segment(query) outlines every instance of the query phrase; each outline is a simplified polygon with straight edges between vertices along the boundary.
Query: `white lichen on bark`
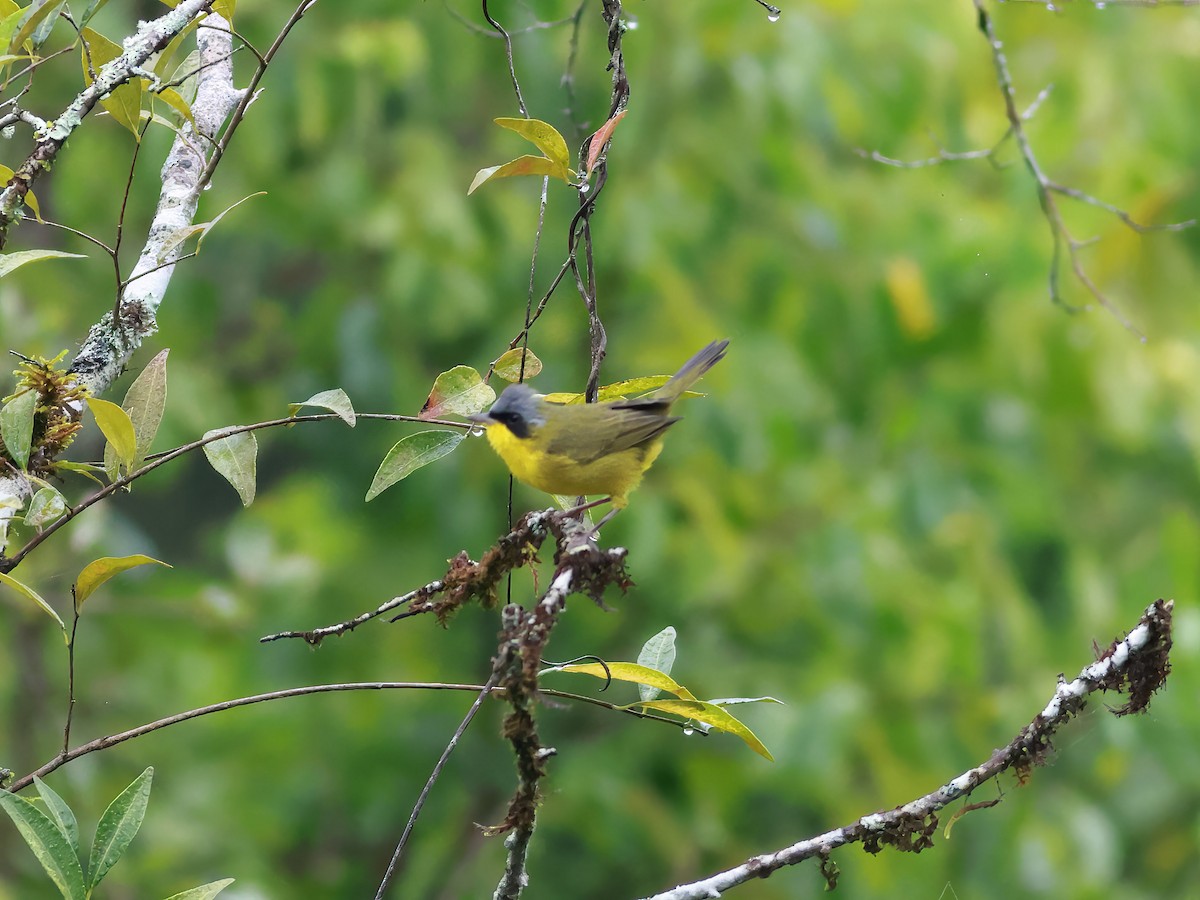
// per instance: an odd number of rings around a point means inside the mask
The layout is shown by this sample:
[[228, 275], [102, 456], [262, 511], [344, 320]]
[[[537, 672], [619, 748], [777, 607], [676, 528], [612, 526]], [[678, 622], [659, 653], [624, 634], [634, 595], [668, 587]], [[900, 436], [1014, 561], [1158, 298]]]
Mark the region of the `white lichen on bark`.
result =
[[145, 338], [157, 331], [157, 315], [174, 271], [174, 262], [181, 254], [181, 245], [172, 239], [193, 225], [203, 185], [202, 180], [210, 149], [226, 119], [243, 94], [233, 86], [232, 59], [232, 38], [227, 20], [211, 13], [196, 34], [200, 55], [196, 98], [191, 107], [197, 129], [184, 122], [163, 165], [161, 176], [162, 187], [156, 212], [148, 231], [147, 239], [118, 303], [119, 316], [115, 323], [111, 312], [91, 328], [71, 367], [92, 394], [102, 393], [119, 376]]

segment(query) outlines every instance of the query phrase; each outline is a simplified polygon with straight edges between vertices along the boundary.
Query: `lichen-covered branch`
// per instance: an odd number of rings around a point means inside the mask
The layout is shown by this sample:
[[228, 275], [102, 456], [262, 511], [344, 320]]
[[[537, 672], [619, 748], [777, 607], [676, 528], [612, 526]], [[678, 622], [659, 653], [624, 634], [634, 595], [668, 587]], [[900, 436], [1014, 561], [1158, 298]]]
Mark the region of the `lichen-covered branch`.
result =
[[1060, 680], [1048, 704], [1007, 746], [995, 751], [987, 761], [959, 775], [936, 790], [892, 810], [865, 815], [854, 822], [771, 853], [753, 857], [737, 867], [656, 895], [649, 900], [710, 900], [751, 879], [769, 877], [775, 870], [816, 857], [822, 859], [822, 871], [832, 885], [838, 874], [827, 858], [832, 851], [847, 844], [862, 843], [867, 852], [878, 853], [885, 845], [915, 853], [932, 846], [932, 837], [938, 826], [937, 812], [1010, 768], [1023, 780], [1028, 778], [1033, 767], [1042, 763], [1051, 749], [1051, 736], [1084, 707], [1090, 694], [1096, 691], [1124, 692], [1130, 699], [1112, 712], [1119, 716], [1146, 710], [1152, 694], [1162, 686], [1170, 670], [1171, 629], [1173, 602], [1160, 600], [1148, 607], [1137, 625], [1122, 639], [1115, 641], [1072, 681]]
[[123, 42], [124, 52], [99, 70], [93, 83], [86, 87], [56, 119], [46, 122], [44, 131], [39, 134], [33, 151], [15, 172], [8, 184], [0, 193], [0, 250], [6, 245], [9, 229], [20, 217], [26, 195], [40, 175], [51, 167], [59, 152], [87, 115], [101, 99], [129, 80], [143, 75], [142, 68], [150, 57], [161, 50], [192, 21], [210, 8], [214, 0], [182, 0], [177, 7], [155, 20], [140, 23], [136, 33]]
[[156, 331], [156, 316], [174, 271], [173, 264], [182, 253], [178, 235], [193, 224], [203, 186], [202, 177], [211, 149], [223, 123], [244, 94], [233, 86], [232, 39], [227, 21], [214, 14], [207, 16], [206, 27], [196, 30], [200, 61], [197, 74], [197, 92], [192, 111], [196, 127], [184, 122], [161, 170], [162, 187], [156, 212], [139, 258], [118, 299], [115, 318], [111, 311], [92, 327], [71, 366], [78, 379], [93, 394], [102, 393], [122, 371], [143, 340]]

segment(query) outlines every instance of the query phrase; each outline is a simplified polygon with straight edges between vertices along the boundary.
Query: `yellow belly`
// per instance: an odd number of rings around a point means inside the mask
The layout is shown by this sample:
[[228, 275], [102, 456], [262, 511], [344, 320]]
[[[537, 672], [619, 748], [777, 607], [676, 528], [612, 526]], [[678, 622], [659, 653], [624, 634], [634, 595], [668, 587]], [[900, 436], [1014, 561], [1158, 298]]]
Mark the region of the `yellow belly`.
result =
[[627, 496], [639, 483], [644, 473], [659, 455], [663, 444], [660, 440], [614, 453], [586, 463], [580, 463], [564, 455], [548, 454], [533, 447], [531, 440], [518, 438], [504, 425], [494, 424], [487, 427], [487, 436], [490, 444], [507, 465], [513, 476], [524, 483], [549, 493], [565, 495], [586, 495], [605, 494], [611, 496], [614, 508], [623, 508], [627, 503]]

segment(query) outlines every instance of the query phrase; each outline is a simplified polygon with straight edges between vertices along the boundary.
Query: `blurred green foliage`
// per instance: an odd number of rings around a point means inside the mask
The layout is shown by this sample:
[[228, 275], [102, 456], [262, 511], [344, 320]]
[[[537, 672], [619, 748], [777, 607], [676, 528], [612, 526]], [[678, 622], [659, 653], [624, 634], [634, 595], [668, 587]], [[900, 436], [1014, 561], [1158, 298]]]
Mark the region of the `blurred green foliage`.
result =
[[[624, 40], [633, 99], [609, 155], [609, 179], [591, 226], [609, 351], [604, 380], [669, 372], [708, 339], [731, 336], [731, 352], [685, 409], [658, 464], [603, 540], [628, 546], [635, 587], [606, 613], [575, 597], [554, 634], [551, 655], [634, 659], [643, 639], [671, 624], [680, 632], [675, 677], [709, 696], [776, 695], [789, 705], [744, 708], [745, 719], [777, 757], [771, 765], [728, 736], [694, 737], [583, 706], [542, 708], [543, 742], [556, 748], [530, 863], [530, 897], [622, 898], [651, 893], [920, 795], [988, 757], [1045, 705], [1059, 672], [1074, 673], [1158, 596], [1177, 598], [1175, 672], [1146, 717], [1116, 721], [1095, 701], [1025, 788], [1003, 778], [1000, 806], [967, 816], [923, 855], [838, 853], [841, 897], [1181, 897], [1200, 880], [1200, 614], [1200, 392], [1200, 231], [1139, 236], [1097, 209], [1064, 204], [1094, 280], [1150, 339], [1144, 344], [1102, 310], [1071, 315], [1046, 297], [1051, 240], [1029, 176], [1010, 147], [1001, 160], [898, 170], [861, 159], [857, 147], [907, 159], [994, 145], [1006, 128], [991, 59], [969, 2], [791, 2], [774, 26], [751, 1], [628, 3], [637, 25]], [[202, 205], [202, 220], [256, 190], [268, 193], [230, 214], [175, 276], [145, 360], [170, 346], [170, 390], [159, 450], [221, 426], [273, 418], [317, 391], [342, 386], [360, 411], [417, 413], [436, 374], [459, 363], [485, 369], [522, 325], [540, 185], [514, 178], [465, 194], [474, 172], [523, 151], [492, 119], [516, 114], [502, 50], [470, 3], [319, 3], [289, 37]], [[73, 576], [95, 556], [146, 553], [176, 568], [126, 574], [90, 599], [80, 634], [74, 737], [84, 740], [217, 700], [302, 684], [359, 680], [483, 681], [498, 624], [495, 614], [470, 609], [443, 631], [425, 619], [370, 625], [320, 646], [255, 643], [260, 634], [338, 622], [437, 577], [460, 548], [477, 557], [505, 527], [506, 473], [482, 442], [471, 441], [364, 506], [373, 471], [405, 426], [332, 422], [260, 434], [258, 499], [247, 509], [198, 454], [139, 481], [133, 492], [85, 513], [14, 573], [66, 612]], [[363, 897], [374, 891], [416, 795], [471, 697], [436, 692], [374, 692], [300, 698], [200, 719], [74, 762], [49, 780], [87, 822], [147, 764], [159, 773], [145, 829], [104, 887], [106, 897], [155, 897], [227, 875], [239, 879], [224, 898]], [[1028, 131], [1047, 173], [1152, 222], [1188, 219], [1200, 208], [1195, 117], [1200, 21], [1190, 9], [1095, 8], [1079, 0], [1057, 15], [1034, 3], [993, 7], [1023, 108], [1054, 84]], [[419, 822], [393, 896], [443, 899], [491, 895], [505, 850], [473, 825], [501, 819], [514, 775], [490, 705], [454, 754]], [[85, 242], [27, 220], [8, 249], [48, 247], [91, 255], [27, 267], [0, 281], [0, 344], [47, 357], [76, 344], [112, 301], [112, 265]], [[563, 88], [570, 28], [520, 29], [573, 14], [567, 0], [491, 5], [515, 34], [516, 67], [532, 114], [559, 127], [572, 147], [605, 120], [610, 86], [599, 2], [584, 10], [571, 98]], [[66, 695], [61, 636], [50, 621], [6, 594], [0, 603], [0, 763], [23, 774], [57, 752]], [[46, 216], [111, 239], [131, 150], [131, 135], [106, 116], [82, 127], [37, 193]], [[544, 390], [579, 390], [587, 368], [584, 306], [561, 289], [533, 334]], [[156, 199], [156, 171], [170, 136], [157, 128], [147, 136], [125, 221], [128, 263]], [[9, 827], [0, 828], [0, 900], [50, 896], [36, 863]], [[543, 285], [560, 264], [574, 193], [552, 184], [538, 280]], [[24, 105], [50, 116], [81, 86], [77, 62], [43, 68]], [[264, 48], [291, 9], [280, 0], [239, 4], [237, 29]], [[754, 900], [809, 895], [823, 884], [808, 864], [735, 892]], [[110, 2], [91, 26], [118, 41], [151, 6]], [[0, 159], [13, 167], [28, 149], [23, 131]], [[518, 513], [548, 501], [518, 485]], [[73, 457], [100, 458], [94, 428]], [[1089, 300], [1068, 278], [1068, 300]]]

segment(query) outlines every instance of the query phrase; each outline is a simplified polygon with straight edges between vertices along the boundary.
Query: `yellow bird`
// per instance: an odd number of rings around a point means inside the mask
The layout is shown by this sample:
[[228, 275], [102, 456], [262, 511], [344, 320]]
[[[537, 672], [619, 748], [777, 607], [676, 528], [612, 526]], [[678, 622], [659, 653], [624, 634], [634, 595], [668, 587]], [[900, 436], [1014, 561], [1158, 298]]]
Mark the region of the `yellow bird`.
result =
[[469, 417], [472, 421], [485, 426], [489, 442], [518, 480], [548, 493], [564, 495], [609, 495], [614, 509], [605, 520], [628, 504], [628, 496], [661, 452], [665, 431], [680, 418], [669, 415], [675, 401], [725, 355], [729, 340], [712, 341], [692, 357], [662, 387], [641, 398], [594, 404], [561, 404], [548, 401], [525, 384], [508, 385], [488, 412]]

